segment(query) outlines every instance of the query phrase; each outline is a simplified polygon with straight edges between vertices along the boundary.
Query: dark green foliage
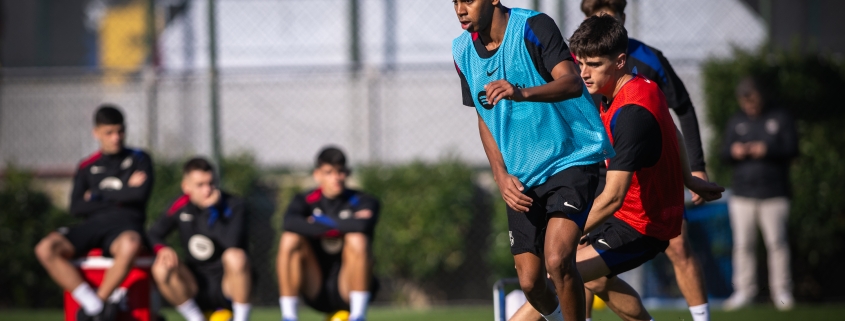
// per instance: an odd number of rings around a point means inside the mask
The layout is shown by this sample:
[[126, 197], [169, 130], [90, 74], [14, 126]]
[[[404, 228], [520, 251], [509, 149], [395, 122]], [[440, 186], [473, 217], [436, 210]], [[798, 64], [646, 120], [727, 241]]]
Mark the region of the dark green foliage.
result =
[[737, 52], [734, 59], [709, 61], [704, 67], [705, 92], [707, 105], [707, 120], [714, 129], [714, 138], [711, 143], [709, 163], [713, 179], [724, 184], [730, 184], [731, 168], [718, 159], [726, 123], [740, 109], [733, 90], [741, 77], [751, 74], [759, 76], [769, 88], [769, 96], [775, 104], [788, 109], [797, 120], [800, 156], [793, 163], [791, 174], [794, 193], [789, 227], [796, 295], [817, 299], [834, 295], [842, 296], [845, 280], [839, 272], [845, 265], [841, 259], [845, 254], [845, 168], [842, 161], [845, 156], [845, 137], [842, 133], [842, 122], [845, 118], [845, 101], [839, 98], [845, 86], [845, 63], [823, 56], [786, 53], [769, 54]]
[[364, 190], [380, 199], [382, 204], [381, 215], [374, 242], [374, 254], [377, 259], [376, 272], [380, 275], [397, 277], [420, 281], [430, 277], [441, 271], [451, 271], [456, 269], [464, 262], [466, 237], [474, 214], [473, 200], [476, 189], [472, 181], [473, 171], [466, 165], [454, 160], [449, 160], [433, 165], [418, 162], [394, 167], [365, 167], [358, 172]]
[[72, 218], [52, 205], [47, 195], [32, 188], [32, 174], [10, 165], [6, 169], [0, 181], [0, 239], [0, 290], [0, 307], [24, 307], [57, 306], [61, 300], [61, 289], [53, 283], [34, 255], [34, 248], [39, 241], [50, 232], [71, 222]]

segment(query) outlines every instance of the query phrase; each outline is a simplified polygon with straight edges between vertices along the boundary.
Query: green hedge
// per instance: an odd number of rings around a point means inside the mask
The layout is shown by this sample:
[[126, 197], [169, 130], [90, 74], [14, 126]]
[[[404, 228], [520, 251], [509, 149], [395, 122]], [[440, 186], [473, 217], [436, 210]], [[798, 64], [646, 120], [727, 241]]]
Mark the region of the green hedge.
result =
[[780, 106], [788, 109], [797, 120], [800, 156], [792, 163], [791, 174], [794, 194], [789, 225], [795, 287], [796, 294], [805, 298], [814, 299], [845, 295], [845, 279], [840, 272], [845, 266], [842, 259], [845, 255], [845, 170], [842, 160], [845, 156], [845, 136], [841, 131], [845, 117], [845, 101], [838, 97], [845, 88], [845, 62], [828, 57], [782, 52], [771, 54], [738, 51], [733, 59], [708, 61], [704, 66], [704, 86], [707, 109], [707, 120], [714, 129], [714, 138], [710, 146], [709, 164], [712, 177], [719, 183], [730, 185], [731, 168], [718, 158], [726, 123], [739, 109], [733, 89], [744, 75], [756, 75], [765, 81], [771, 98]]

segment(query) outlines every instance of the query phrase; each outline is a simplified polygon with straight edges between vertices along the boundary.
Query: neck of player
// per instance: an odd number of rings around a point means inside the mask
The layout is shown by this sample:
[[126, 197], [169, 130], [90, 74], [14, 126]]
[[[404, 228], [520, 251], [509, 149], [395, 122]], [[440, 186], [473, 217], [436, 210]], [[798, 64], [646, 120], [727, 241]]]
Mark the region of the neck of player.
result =
[[487, 49], [492, 50], [498, 48], [502, 42], [507, 28], [509, 16], [509, 9], [501, 5], [494, 6], [494, 8], [489, 27], [479, 31], [478, 34]]
[[623, 73], [617, 78], [613, 92], [611, 96], [608, 96], [612, 99], [615, 98], [615, 97], [624, 85], [634, 77], [631, 73], [627, 71], [627, 68], [624, 68], [618, 72]]

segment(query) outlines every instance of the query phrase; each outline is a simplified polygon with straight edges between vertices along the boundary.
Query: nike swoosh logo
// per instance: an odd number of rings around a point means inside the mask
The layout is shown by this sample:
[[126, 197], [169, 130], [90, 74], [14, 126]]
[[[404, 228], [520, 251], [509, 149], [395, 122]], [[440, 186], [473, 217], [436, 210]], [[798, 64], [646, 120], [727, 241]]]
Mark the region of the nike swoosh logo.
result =
[[603, 239], [599, 239], [597, 242], [602, 244], [608, 247], [609, 248], [611, 248], [608, 243], [605, 243], [607, 242]]
[[487, 72], [487, 76], [489, 77], [493, 75], [499, 68], [500, 67], [496, 67], [493, 71]]
[[576, 210], [580, 210], [578, 208], [571, 204], [565, 201], [564, 203], [564, 207], [565, 206], [572, 208]]

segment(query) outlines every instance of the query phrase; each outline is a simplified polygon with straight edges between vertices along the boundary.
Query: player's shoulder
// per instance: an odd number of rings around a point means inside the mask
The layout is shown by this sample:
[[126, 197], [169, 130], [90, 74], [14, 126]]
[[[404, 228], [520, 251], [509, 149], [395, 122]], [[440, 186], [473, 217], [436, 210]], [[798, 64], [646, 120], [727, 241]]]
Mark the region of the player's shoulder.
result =
[[628, 50], [629, 54], [636, 55], [636, 56], [643, 55], [654, 56], [663, 55], [662, 51], [643, 42], [637, 39], [629, 37], [628, 42]]
[[85, 169], [93, 165], [102, 158], [102, 153], [101, 151], [97, 151], [84, 158], [79, 162], [78, 169], [81, 170]]
[[308, 205], [311, 205], [319, 202], [323, 197], [321, 189], [317, 188], [316, 189], [308, 190], [304, 192], [299, 193], [294, 196], [293, 202], [303, 202]]
[[190, 199], [189, 195], [184, 194], [177, 197], [168, 203], [169, 204], [165, 213], [169, 216], [174, 215], [186, 208], [190, 203]]
[[348, 189], [346, 192], [348, 196], [347, 197], [347, 202], [353, 207], [362, 205], [371, 204], [378, 204], [378, 199], [371, 195], [361, 191], [352, 189]]
[[533, 15], [529, 16], [526, 20], [526, 26], [536, 32], [549, 31], [555, 31], [560, 32], [557, 25], [553, 18], [544, 13], [538, 12], [533, 12]]
[[130, 154], [129, 155], [137, 160], [149, 159], [151, 158], [149, 154], [145, 151], [139, 148], [136, 148], [126, 147], [126, 151]]
[[245, 202], [243, 198], [237, 195], [224, 191], [221, 190], [222, 199], [226, 206], [231, 208], [234, 207], [243, 206]]

